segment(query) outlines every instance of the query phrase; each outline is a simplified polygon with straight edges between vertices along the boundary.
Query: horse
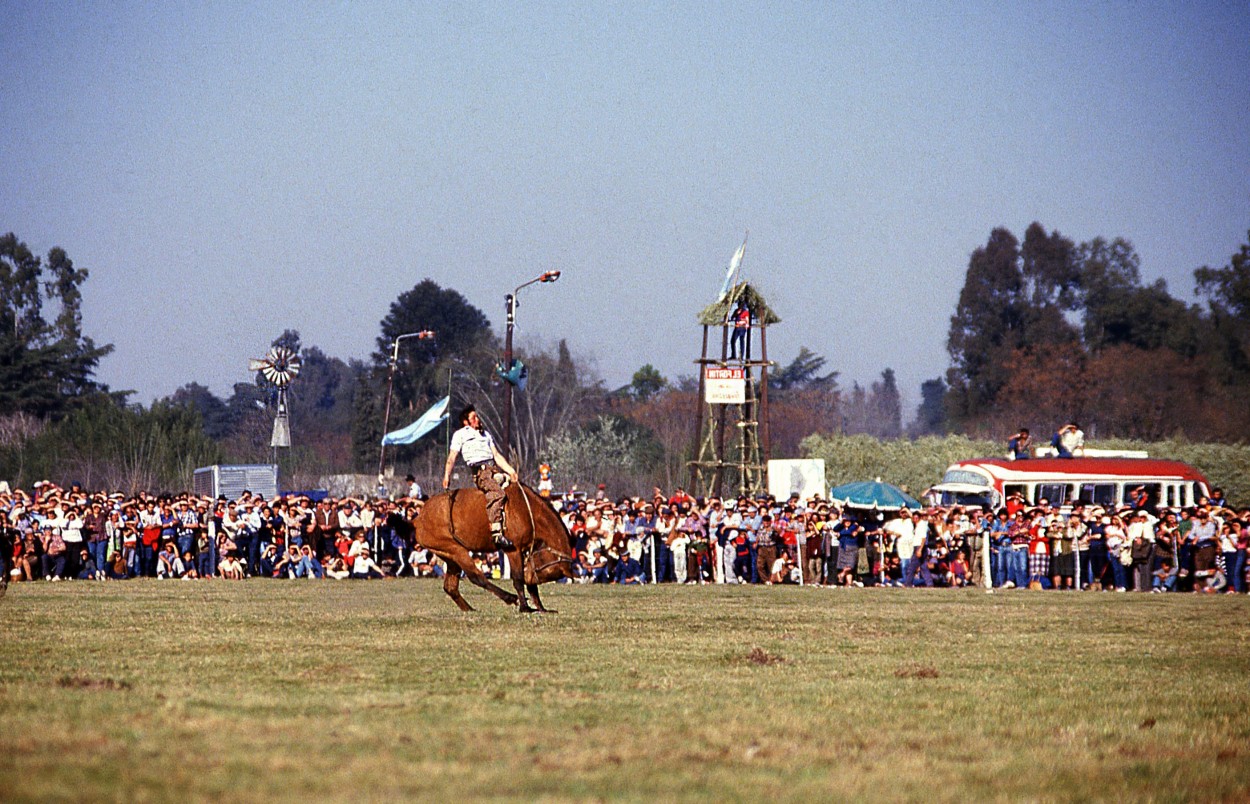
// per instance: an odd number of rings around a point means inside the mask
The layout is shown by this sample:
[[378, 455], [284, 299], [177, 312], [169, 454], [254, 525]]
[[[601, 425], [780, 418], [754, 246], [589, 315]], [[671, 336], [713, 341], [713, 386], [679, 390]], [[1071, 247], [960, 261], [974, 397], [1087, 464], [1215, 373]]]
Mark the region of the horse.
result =
[[[475, 610], [459, 592], [461, 570], [472, 583], [493, 593], [508, 605], [519, 605], [519, 612], [556, 612], [543, 607], [537, 585], [563, 577], [573, 578], [571, 536], [562, 519], [547, 499], [521, 483], [510, 483], [506, 489], [505, 532], [515, 548], [505, 553], [510, 564], [515, 595], [493, 584], [472, 560], [471, 552], [495, 552], [496, 548], [490, 530], [483, 493], [474, 487], [443, 492], [429, 499], [413, 522], [416, 541], [441, 558], [447, 565], [443, 588], [463, 612]], [[528, 605], [527, 592], [533, 599], [535, 607]]]

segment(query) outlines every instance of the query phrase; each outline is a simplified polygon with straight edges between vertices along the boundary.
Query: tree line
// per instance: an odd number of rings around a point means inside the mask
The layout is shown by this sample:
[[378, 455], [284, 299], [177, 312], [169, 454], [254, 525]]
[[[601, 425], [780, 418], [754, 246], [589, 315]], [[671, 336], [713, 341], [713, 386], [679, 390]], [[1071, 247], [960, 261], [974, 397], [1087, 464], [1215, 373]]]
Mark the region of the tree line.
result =
[[[1202, 306], [1172, 298], [1163, 282], [1143, 283], [1138, 256], [1127, 241], [1098, 239], [1078, 245], [1034, 222], [1021, 241], [1004, 228], [993, 229], [986, 244], [973, 250], [947, 341], [952, 363], [943, 376], [924, 382], [915, 416], [905, 424], [895, 374], [888, 367], [869, 385], [844, 388], [826, 358], [806, 348], [769, 371], [772, 456], [793, 457], [811, 453], [818, 439], [863, 436], [886, 440], [950, 433], [996, 437], [1023, 424], [1043, 431], [1061, 420], [1078, 419], [1091, 437], [1176, 438], [1240, 441], [1250, 415], [1244, 394], [1250, 387], [1250, 248], [1243, 245], [1223, 269], [1201, 268], [1194, 273]], [[0, 239], [0, 477], [26, 484], [43, 477], [132, 491], [185, 489], [193, 468], [213, 463], [267, 463], [277, 390], [258, 374], [223, 398], [193, 380], [148, 407], [130, 402], [131, 392], [109, 390], [94, 377], [100, 360], [114, 347], [96, 344], [81, 331], [82, 287], [89, 275], [57, 247], [41, 259], [11, 233]], [[366, 358], [339, 359], [303, 342], [297, 329], [286, 329], [272, 340], [302, 356], [302, 372], [288, 390], [293, 448], [278, 451], [284, 487], [313, 489], [324, 474], [377, 472], [388, 381], [392, 381], [391, 430], [406, 424], [449, 392], [453, 410], [471, 400], [493, 433], [502, 433], [501, 344], [488, 317], [457, 292], [426, 279], [395, 299], [380, 320], [375, 350]], [[528, 386], [514, 394], [513, 445], [519, 464], [532, 475], [541, 461], [551, 464], [561, 485], [603, 483], [633, 493], [684, 484], [694, 447], [698, 384], [693, 376], [666, 378], [651, 365], [641, 366], [626, 386], [611, 389], [562, 341], [515, 351], [528, 368]], [[432, 481], [441, 474], [446, 436], [441, 430], [410, 446], [387, 447], [387, 465]], [[395, 353], [396, 337], [423, 330], [436, 331], [435, 339], [405, 338]]]
[[1141, 277], [1141, 259], [1128, 240], [1097, 238], [1079, 245], [1034, 221], [1019, 241], [1007, 228], [994, 228], [985, 244], [973, 250], [946, 344], [951, 358], [938, 426], [949, 431], [988, 436], [1028, 425], [1043, 431], [1064, 421], [1079, 420], [1088, 436], [1156, 440], [1175, 437], [1222, 442], [1243, 441], [1250, 417], [1250, 246], [1244, 243], [1223, 268], [1201, 267], [1194, 271], [1196, 294], [1203, 304], [1185, 302], [1173, 296], [1162, 279], [1146, 284]]

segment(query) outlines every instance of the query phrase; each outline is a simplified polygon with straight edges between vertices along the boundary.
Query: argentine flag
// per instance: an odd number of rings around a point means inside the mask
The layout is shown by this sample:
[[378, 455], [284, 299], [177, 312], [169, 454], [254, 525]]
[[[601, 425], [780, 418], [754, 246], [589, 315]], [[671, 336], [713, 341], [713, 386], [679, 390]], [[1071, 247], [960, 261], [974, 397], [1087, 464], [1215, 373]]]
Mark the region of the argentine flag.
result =
[[447, 420], [447, 408], [451, 397], [445, 396], [425, 412], [418, 419], [408, 426], [399, 430], [386, 434], [382, 440], [382, 445], [401, 445], [412, 444]]

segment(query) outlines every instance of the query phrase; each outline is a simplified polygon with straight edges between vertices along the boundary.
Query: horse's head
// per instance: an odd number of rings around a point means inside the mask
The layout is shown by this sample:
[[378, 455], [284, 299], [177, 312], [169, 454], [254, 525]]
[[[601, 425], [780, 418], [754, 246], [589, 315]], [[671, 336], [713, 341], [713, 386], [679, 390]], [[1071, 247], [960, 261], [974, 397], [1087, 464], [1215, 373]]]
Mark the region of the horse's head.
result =
[[533, 544], [525, 569], [525, 583], [539, 584], [565, 577], [574, 579], [571, 535], [562, 519], [548, 500], [526, 489], [533, 510], [535, 526]]

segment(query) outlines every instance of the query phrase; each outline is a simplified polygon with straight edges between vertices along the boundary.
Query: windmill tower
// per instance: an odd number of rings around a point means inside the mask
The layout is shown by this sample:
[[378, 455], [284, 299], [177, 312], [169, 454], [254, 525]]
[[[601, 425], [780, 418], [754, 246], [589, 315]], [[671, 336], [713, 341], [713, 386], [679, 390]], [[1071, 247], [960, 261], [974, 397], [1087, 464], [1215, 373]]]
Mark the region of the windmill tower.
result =
[[[767, 326], [781, 321], [751, 284], [744, 282], [725, 287], [719, 300], [706, 308], [697, 317], [703, 328], [701, 357], [695, 361], [699, 368], [699, 395], [695, 429], [697, 459], [690, 462], [690, 487], [697, 496], [729, 494], [755, 495], [768, 490], [767, 463], [770, 456], [768, 386]], [[731, 262], [731, 271], [736, 279], [736, 265]], [[735, 255], [734, 263], [740, 263], [741, 255]]]
[[278, 447], [289, 448], [291, 444], [287, 402], [287, 390], [292, 381], [298, 376], [301, 366], [300, 357], [292, 350], [283, 346], [274, 346], [264, 358], [249, 360], [249, 371], [259, 372], [265, 379], [276, 387], [278, 395], [276, 412], [270, 445], [274, 452], [276, 464], [276, 451]]

